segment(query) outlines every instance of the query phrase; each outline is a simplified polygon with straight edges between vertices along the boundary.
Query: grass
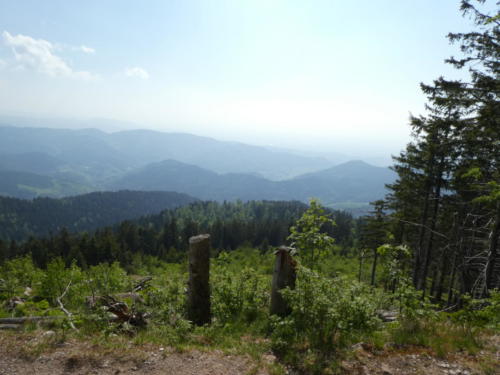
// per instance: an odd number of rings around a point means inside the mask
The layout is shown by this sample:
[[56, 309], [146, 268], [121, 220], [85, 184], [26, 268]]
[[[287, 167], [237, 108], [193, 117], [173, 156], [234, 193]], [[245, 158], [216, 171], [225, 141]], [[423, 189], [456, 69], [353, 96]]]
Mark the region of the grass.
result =
[[406, 327], [405, 323], [396, 324], [389, 328], [390, 339], [396, 347], [415, 346], [430, 349], [437, 358], [446, 358], [450, 353], [463, 352], [472, 355], [476, 354], [483, 348], [484, 342], [481, 336], [482, 334], [480, 330], [476, 330], [469, 332], [460, 326], [444, 320], [438, 321], [426, 321], [413, 324], [411, 328]]

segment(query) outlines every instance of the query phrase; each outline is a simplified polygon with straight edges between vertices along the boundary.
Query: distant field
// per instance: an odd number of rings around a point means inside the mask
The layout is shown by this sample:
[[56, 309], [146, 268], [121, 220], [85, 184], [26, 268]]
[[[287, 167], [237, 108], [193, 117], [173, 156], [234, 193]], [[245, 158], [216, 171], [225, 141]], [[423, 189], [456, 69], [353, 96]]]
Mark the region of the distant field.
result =
[[332, 203], [329, 203], [325, 205], [328, 207], [337, 210], [342, 210], [347, 211], [351, 213], [355, 216], [361, 216], [367, 214], [370, 210], [370, 204], [367, 202], [336, 202]]

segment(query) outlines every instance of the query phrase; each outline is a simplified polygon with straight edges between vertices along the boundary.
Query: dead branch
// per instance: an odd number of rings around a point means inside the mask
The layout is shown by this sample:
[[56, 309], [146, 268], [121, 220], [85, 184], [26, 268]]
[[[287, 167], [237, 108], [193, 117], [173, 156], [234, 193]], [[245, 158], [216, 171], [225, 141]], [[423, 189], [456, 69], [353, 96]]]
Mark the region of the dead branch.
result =
[[137, 292], [145, 288], [147, 283], [153, 279], [153, 277], [152, 276], [148, 276], [144, 278], [137, 283], [132, 290], [132, 292]]
[[128, 323], [134, 326], [142, 327], [147, 325], [147, 314], [129, 309], [128, 305], [124, 302], [119, 301], [112, 296], [103, 296], [98, 299], [106, 309], [116, 317], [113, 321], [120, 323]]
[[[129, 298], [131, 299], [133, 303], [143, 303], [145, 302], [143, 298], [140, 294], [133, 292], [128, 292], [124, 293], [117, 293], [110, 296], [116, 299], [122, 299]], [[87, 296], [85, 299], [86, 303], [89, 308], [94, 308], [99, 301], [102, 301], [103, 297], [104, 296], [98, 296], [92, 295], [94, 296]]]
[[63, 292], [61, 296], [57, 297], [56, 300], [61, 310], [67, 315], [70, 327], [74, 330], [78, 330], [77, 329], [73, 322], [73, 314], [65, 308], [62, 302], [62, 300], [68, 291], [72, 283], [71, 279]]

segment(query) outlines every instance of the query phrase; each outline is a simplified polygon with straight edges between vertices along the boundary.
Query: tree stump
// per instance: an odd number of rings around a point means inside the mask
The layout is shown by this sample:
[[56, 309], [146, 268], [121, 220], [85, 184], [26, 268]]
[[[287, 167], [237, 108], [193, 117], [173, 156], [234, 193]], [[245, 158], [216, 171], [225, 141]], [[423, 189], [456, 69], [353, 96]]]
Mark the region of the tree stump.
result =
[[189, 238], [189, 276], [187, 302], [187, 318], [195, 324], [200, 326], [211, 322], [210, 291], [209, 279], [210, 251], [210, 235], [203, 234]]
[[270, 313], [283, 317], [289, 315], [291, 310], [281, 294], [281, 290], [287, 287], [293, 288], [295, 287], [296, 273], [296, 263], [292, 257], [293, 249], [289, 247], [281, 246], [275, 253], [276, 257], [272, 283], [271, 300], [271, 304]]

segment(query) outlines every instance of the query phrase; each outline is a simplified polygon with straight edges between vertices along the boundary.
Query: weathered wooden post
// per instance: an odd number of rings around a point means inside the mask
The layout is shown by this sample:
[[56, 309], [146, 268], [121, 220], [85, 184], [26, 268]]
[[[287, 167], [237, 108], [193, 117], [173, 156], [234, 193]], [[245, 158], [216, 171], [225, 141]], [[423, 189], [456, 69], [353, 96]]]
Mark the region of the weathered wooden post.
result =
[[189, 276], [187, 302], [187, 311], [188, 319], [195, 324], [200, 326], [211, 322], [210, 290], [209, 280], [210, 250], [210, 234], [203, 234], [194, 236], [189, 239]]
[[296, 263], [292, 256], [294, 252], [293, 248], [282, 246], [275, 253], [276, 257], [272, 283], [271, 300], [271, 305], [270, 312], [272, 316], [274, 314], [282, 317], [288, 315], [291, 310], [279, 291], [289, 286], [292, 290], [295, 286], [296, 274]]

